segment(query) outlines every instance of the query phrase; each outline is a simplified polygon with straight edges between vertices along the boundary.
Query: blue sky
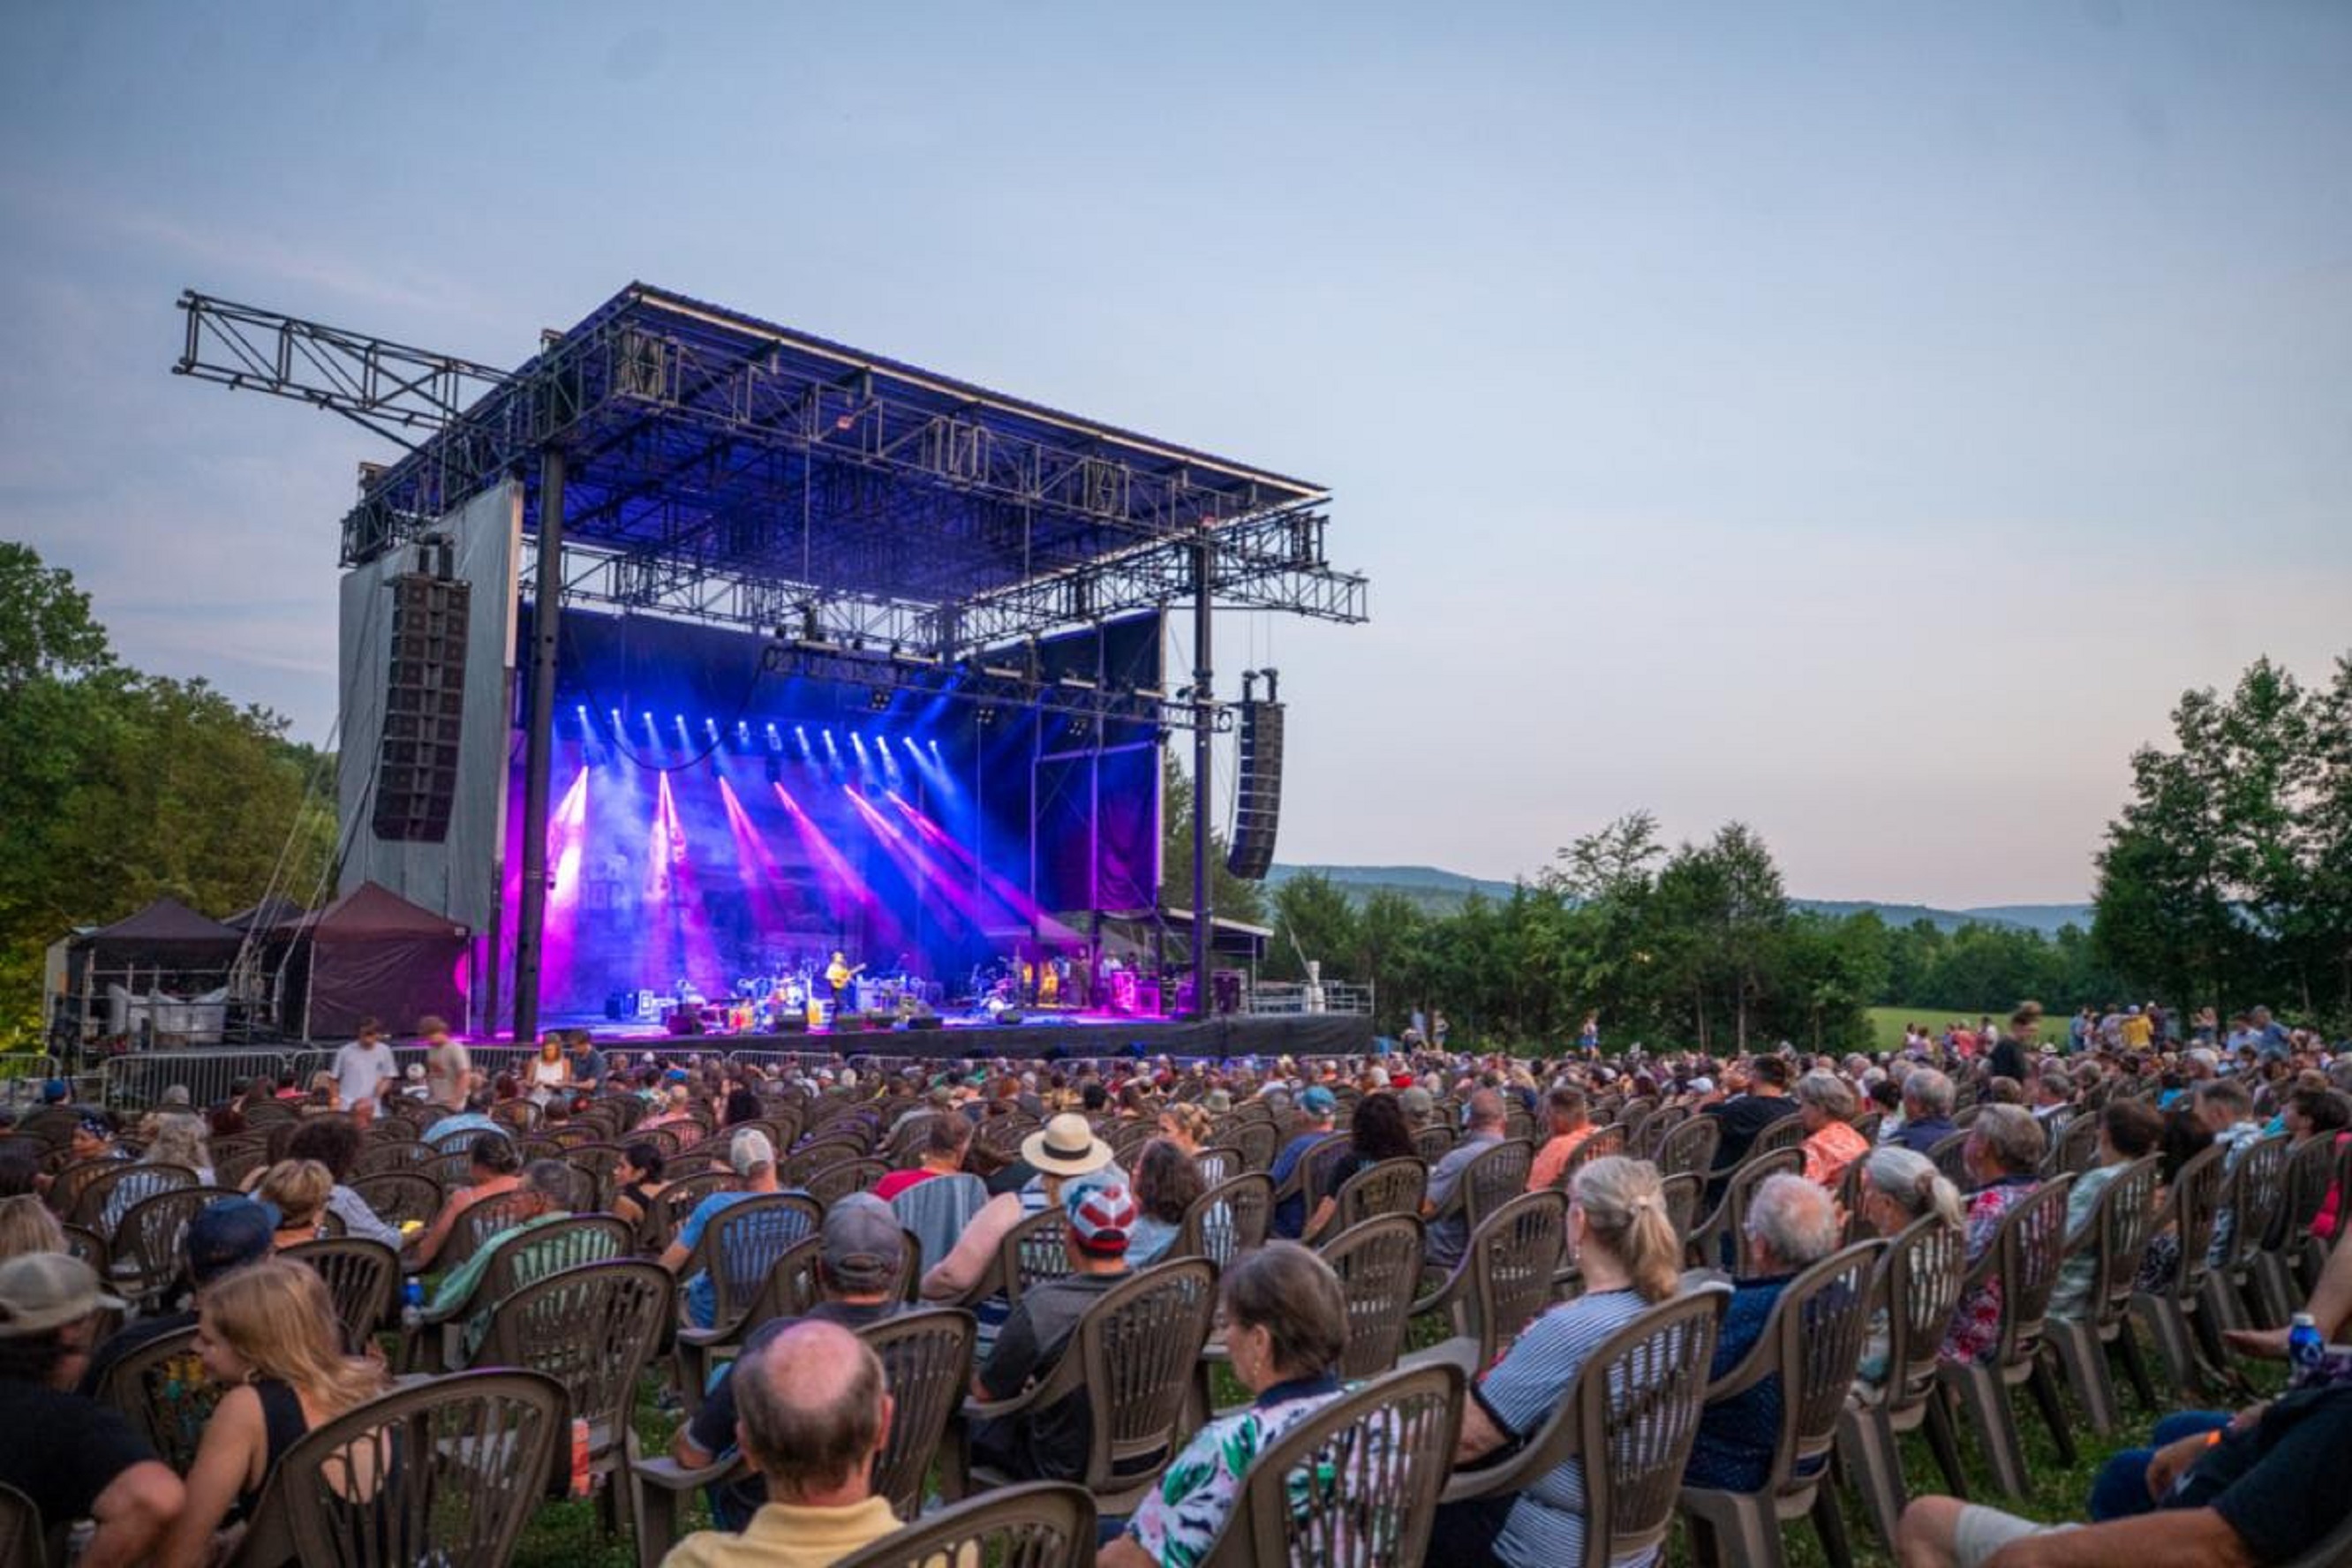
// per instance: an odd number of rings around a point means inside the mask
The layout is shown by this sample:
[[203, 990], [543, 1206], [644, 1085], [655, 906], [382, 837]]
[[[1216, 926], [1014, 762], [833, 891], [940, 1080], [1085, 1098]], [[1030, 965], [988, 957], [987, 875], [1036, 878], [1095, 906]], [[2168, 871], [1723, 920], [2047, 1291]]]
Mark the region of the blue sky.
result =
[[184, 286], [505, 363], [635, 277], [1334, 487], [1334, 558], [1373, 576], [1373, 625], [1227, 622], [1226, 649], [1281, 668], [1294, 704], [1283, 859], [1437, 863], [1486, 876], [1533, 870], [1572, 835], [1641, 805], [1682, 837], [1738, 816], [1768, 836], [1798, 892], [1964, 903], [2082, 897], [2133, 745], [2162, 734], [2171, 700], [2268, 651], [2315, 679], [2352, 643], [2352, 8], [2329, 4], [1402, 6], [18, 5], [0, 52], [0, 530], [79, 573], [128, 658], [279, 708], [317, 739], [331, 719], [335, 529], [374, 438], [312, 410], [171, 378]]

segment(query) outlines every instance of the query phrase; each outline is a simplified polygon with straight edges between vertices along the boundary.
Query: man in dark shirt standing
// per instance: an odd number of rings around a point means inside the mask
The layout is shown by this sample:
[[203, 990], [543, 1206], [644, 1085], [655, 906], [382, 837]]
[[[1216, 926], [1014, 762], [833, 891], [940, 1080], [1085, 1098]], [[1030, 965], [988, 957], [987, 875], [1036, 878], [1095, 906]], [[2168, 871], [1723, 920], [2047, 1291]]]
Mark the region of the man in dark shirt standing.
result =
[[[973, 1379], [976, 1398], [1004, 1401], [1053, 1373], [1085, 1314], [1104, 1294], [1130, 1276], [1124, 1254], [1140, 1209], [1123, 1182], [1097, 1176], [1074, 1179], [1064, 1185], [1063, 1201], [1067, 1221], [1064, 1242], [1073, 1274], [1024, 1291], [1000, 1331], [992, 1351]], [[1076, 1480], [1084, 1474], [1091, 1442], [1091, 1407], [1081, 1391], [1043, 1409], [979, 1421], [971, 1430], [972, 1453], [978, 1462], [1018, 1479]]]
[[2027, 1078], [2029, 1062], [2034, 1055], [2041, 1014], [2038, 1005], [2021, 1006], [2011, 1015], [2007, 1034], [1990, 1047], [1986, 1058], [1990, 1076], [2010, 1079], [2022, 1085]]
[[78, 1560], [83, 1568], [113, 1568], [145, 1560], [184, 1505], [184, 1485], [133, 1431], [121, 1414], [71, 1391], [83, 1374], [100, 1311], [121, 1309], [125, 1303], [104, 1294], [89, 1265], [61, 1253], [33, 1253], [0, 1262], [0, 1481], [24, 1493], [38, 1509], [45, 1529], [91, 1519], [96, 1530]]

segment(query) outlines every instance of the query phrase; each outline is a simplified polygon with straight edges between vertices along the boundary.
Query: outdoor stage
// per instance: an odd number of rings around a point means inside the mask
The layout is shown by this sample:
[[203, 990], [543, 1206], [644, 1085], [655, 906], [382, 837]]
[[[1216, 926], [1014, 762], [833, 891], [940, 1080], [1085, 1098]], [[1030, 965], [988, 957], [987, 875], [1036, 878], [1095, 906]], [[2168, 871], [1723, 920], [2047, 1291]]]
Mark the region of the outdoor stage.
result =
[[670, 1052], [693, 1049], [799, 1053], [812, 1057], [910, 1057], [940, 1061], [970, 1058], [1059, 1060], [1159, 1056], [1217, 1059], [1248, 1057], [1359, 1055], [1370, 1049], [1374, 1033], [1370, 1016], [1331, 1015], [1286, 1016], [1229, 1015], [1194, 1020], [1049, 1017], [1010, 1025], [950, 1019], [935, 1029], [827, 1030], [719, 1036], [677, 1036], [638, 1026], [596, 1023], [591, 1032], [602, 1050]]

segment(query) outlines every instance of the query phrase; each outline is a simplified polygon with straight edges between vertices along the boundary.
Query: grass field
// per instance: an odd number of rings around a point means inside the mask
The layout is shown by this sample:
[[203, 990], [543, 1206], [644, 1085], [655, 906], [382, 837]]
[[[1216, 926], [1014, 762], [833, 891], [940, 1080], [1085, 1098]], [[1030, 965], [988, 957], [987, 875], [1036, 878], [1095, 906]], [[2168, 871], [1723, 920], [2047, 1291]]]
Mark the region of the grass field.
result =
[[[1885, 1051], [1901, 1050], [1906, 1024], [1918, 1024], [1933, 1032], [1963, 1016], [1956, 1010], [1920, 1006], [1886, 1006], [1865, 1009], [1873, 1031], [1874, 1049]], [[2042, 1041], [2063, 1047], [2068, 1042], [2066, 1016], [2045, 1017], [2042, 1030]], [[2005, 1017], [1996, 1016], [1996, 1025], [2005, 1023]], [[1979, 1014], [1968, 1017], [1972, 1026]]]

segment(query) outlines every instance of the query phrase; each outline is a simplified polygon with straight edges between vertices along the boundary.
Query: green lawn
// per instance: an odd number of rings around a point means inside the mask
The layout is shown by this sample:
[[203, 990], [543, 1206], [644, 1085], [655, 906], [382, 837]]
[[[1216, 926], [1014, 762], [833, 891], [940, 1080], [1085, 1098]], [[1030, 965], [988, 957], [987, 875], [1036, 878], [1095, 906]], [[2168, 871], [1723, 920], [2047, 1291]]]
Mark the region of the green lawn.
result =
[[[1884, 1051], [1901, 1050], [1906, 1024], [1917, 1024], [1932, 1032], [1940, 1031], [1944, 1026], [1964, 1016], [1960, 1011], [1931, 1007], [1897, 1005], [1865, 1009], [1873, 1033], [1874, 1049]], [[2045, 1017], [2042, 1029], [2042, 1041], [2063, 1047], [2068, 1042], [2066, 1016]], [[1996, 1025], [2005, 1023], [2005, 1016], [1996, 1016]], [[1971, 1026], [1980, 1014], [1967, 1016]]]

